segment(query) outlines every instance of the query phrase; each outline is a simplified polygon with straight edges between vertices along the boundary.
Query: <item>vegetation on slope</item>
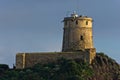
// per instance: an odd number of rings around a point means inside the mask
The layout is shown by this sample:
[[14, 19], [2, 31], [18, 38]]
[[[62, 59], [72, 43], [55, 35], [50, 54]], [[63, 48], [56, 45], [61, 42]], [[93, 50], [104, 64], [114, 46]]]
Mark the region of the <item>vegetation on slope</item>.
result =
[[[79, 59], [71, 60], [67, 60], [63, 58], [59, 59], [58, 60], [56, 63], [51, 63], [42, 65], [40, 64], [36, 64], [33, 68], [29, 68], [21, 70], [10, 70], [10, 69], [8, 70], [7, 68], [3, 68], [2, 72], [0, 72], [0, 80], [120, 80], [120, 66], [112, 59], [102, 53], [99, 54], [98, 53], [95, 59], [91, 65], [87, 65], [89, 64], [83, 62], [83, 61]], [[2, 69], [1, 67], [0, 69]]]
[[61, 59], [60, 59], [56, 62], [58, 63], [51, 63], [43, 65], [38, 64], [36, 65], [32, 68], [25, 69], [21, 70], [6, 70], [0, 78], [0, 80], [9, 80], [7, 79], [12, 80], [85, 80], [93, 75], [93, 71], [92, 70], [88, 65], [88, 64], [75, 60], [67, 60], [63, 58]]

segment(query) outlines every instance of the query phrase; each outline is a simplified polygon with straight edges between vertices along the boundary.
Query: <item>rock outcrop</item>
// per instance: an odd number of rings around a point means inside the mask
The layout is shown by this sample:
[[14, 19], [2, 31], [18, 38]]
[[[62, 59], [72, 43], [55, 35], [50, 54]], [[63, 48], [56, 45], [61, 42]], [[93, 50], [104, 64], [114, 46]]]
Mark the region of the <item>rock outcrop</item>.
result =
[[94, 76], [89, 80], [120, 80], [120, 65], [114, 60], [106, 55], [102, 53], [100, 53], [96, 55], [96, 57], [91, 65], [92, 68], [94, 72]]

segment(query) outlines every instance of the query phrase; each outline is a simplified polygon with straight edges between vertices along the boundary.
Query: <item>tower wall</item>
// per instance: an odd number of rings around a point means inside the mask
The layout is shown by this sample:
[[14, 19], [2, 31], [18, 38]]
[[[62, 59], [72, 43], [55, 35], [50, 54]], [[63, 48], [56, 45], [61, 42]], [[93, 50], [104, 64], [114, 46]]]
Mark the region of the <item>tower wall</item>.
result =
[[63, 43], [62, 50], [63, 52], [70, 51], [83, 50], [91, 48], [94, 48], [93, 43], [92, 28], [92, 18], [90, 18], [86, 16], [79, 16], [79, 17], [74, 15], [74, 16], [69, 17], [65, 17], [64, 20], [64, 26], [63, 30], [64, 28], [63, 39]]
[[72, 59], [72, 60], [79, 59], [81, 61], [87, 62], [87, 63], [91, 64], [94, 59], [96, 55], [96, 49], [94, 48], [90, 48], [92, 49], [86, 49], [85, 51], [71, 52], [55, 52], [41, 53], [18, 53], [16, 56], [16, 69], [22, 69], [32, 67], [36, 64], [40, 64], [38, 63], [42, 64], [46, 64], [52, 62], [57, 62], [57, 60], [61, 59], [59, 58]]
[[40, 63], [41, 64], [46, 64], [52, 62], [57, 62], [57, 60], [61, 58], [72, 59], [79, 59], [83, 61], [88, 61], [86, 62], [90, 63], [89, 60], [88, 60], [86, 55], [90, 54], [88, 53], [90, 52], [80, 51], [78, 52], [55, 52], [49, 53], [51, 52], [45, 53], [18, 53], [16, 56], [16, 69], [22, 69], [32, 67], [36, 64]]
[[20, 54], [17, 54], [16, 57], [16, 66], [18, 69], [22, 69], [25, 68], [26, 63], [25, 65], [26, 61], [26, 54], [24, 53]]

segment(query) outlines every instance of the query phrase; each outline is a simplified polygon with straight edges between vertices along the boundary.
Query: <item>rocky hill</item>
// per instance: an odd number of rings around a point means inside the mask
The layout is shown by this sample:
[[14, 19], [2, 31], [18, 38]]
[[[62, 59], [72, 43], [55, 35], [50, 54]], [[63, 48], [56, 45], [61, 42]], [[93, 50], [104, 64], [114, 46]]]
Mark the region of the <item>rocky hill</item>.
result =
[[69, 60], [68, 60], [64, 58], [58, 59], [59, 60], [55, 63], [43, 64], [45, 65], [38, 64], [33, 67], [34, 68], [29, 68], [21, 70], [12, 69], [14, 70], [9, 70], [5, 64], [3, 68], [1, 64], [0, 68], [1, 72], [0, 73], [0, 80], [120, 80], [120, 65], [114, 60], [106, 55], [102, 53], [98, 53], [95, 59], [91, 65], [88, 64], [79, 59]]
[[106, 55], [102, 53], [98, 54], [97, 54], [96, 58], [93, 62], [91, 66], [94, 72], [94, 76], [90, 79], [93, 80], [120, 80], [120, 65], [114, 60]]

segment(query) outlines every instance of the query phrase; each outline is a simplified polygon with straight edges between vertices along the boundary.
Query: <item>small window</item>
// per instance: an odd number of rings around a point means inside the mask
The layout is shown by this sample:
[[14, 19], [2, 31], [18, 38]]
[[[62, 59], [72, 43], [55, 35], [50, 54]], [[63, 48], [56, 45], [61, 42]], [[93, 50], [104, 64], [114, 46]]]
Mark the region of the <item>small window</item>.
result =
[[78, 25], [78, 21], [76, 21], [76, 25]]
[[88, 21], [86, 21], [86, 25], [88, 25]]
[[80, 36], [80, 40], [83, 40], [83, 36]]

